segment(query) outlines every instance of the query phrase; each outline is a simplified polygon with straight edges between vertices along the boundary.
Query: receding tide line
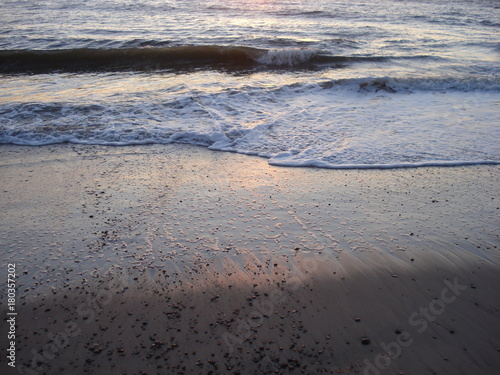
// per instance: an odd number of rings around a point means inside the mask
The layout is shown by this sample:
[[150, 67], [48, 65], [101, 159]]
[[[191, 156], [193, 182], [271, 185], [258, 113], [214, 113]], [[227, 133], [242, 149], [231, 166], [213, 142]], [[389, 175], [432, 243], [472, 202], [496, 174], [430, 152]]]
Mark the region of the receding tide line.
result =
[[430, 167], [453, 167], [462, 166], [485, 165], [500, 165], [500, 161], [490, 161], [486, 160], [476, 161], [436, 161], [413, 163], [406, 162], [404, 163], [376, 164], [332, 164], [327, 162], [319, 161], [295, 162], [284, 162], [269, 160], [269, 164], [274, 166], [291, 167], [314, 167], [332, 169], [386, 169], [407, 168]]

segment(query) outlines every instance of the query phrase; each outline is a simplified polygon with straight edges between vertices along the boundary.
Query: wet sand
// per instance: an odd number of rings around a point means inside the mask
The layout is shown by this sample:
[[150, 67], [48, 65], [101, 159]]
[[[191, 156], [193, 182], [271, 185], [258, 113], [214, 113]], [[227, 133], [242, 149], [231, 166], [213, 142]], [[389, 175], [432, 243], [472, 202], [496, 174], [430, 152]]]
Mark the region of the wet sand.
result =
[[[1, 360], [1, 373], [62, 374], [495, 374], [500, 365], [499, 222], [499, 168], [494, 166], [384, 170], [334, 170], [272, 167], [264, 159], [179, 145], [122, 147], [59, 145], [35, 148], [0, 146], [0, 191], [2, 264], [15, 263], [17, 272], [16, 329], [16, 370], [9, 368], [4, 355]], [[2, 317], [6, 317], [6, 283], [2, 284]], [[2, 320], [2, 332], [9, 330], [6, 318]]]

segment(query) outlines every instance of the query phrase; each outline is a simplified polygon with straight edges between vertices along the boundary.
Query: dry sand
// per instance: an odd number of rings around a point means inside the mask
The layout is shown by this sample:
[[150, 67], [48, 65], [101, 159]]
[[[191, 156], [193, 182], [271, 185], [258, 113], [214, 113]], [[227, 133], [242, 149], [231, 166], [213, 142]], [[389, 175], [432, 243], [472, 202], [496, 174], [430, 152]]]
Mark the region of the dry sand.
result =
[[[7, 263], [15, 263], [17, 276], [15, 369], [10, 368], [5, 354], [0, 360], [1, 374], [354, 374], [497, 374], [500, 363], [499, 167], [491, 166], [381, 170], [333, 170], [271, 167], [264, 159], [179, 145], [122, 147], [60, 145], [37, 147], [0, 146], [0, 239], [3, 275], [7, 274]], [[2, 296], [1, 348], [8, 348], [7, 283], [0, 285]]]

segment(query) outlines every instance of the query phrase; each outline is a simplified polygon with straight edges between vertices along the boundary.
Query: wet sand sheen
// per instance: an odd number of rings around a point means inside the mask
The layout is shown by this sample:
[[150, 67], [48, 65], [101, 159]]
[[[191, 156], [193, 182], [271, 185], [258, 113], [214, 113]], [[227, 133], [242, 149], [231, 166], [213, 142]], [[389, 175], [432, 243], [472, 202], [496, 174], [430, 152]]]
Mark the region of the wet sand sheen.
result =
[[40, 148], [0, 147], [2, 177], [2, 228], [5, 263], [16, 263], [18, 270], [18, 361], [26, 373], [148, 373], [175, 374], [340, 373], [493, 373], [499, 364], [499, 301], [494, 285], [498, 285], [498, 166], [396, 170], [344, 171], [271, 167], [262, 159], [175, 145], [113, 148], [86, 146], [60, 145]]

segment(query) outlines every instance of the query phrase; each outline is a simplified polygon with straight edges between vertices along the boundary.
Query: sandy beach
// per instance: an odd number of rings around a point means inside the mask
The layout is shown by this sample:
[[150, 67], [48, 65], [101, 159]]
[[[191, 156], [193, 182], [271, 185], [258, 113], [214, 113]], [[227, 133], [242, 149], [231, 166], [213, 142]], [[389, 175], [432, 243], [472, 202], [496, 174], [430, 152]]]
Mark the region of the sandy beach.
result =
[[9, 363], [5, 350], [0, 360], [1, 374], [444, 374], [496, 374], [500, 365], [500, 260], [499, 251], [500, 175], [498, 166], [372, 170], [338, 170], [273, 167], [261, 158], [183, 145], [156, 145], [112, 147], [63, 144], [40, 147], [0, 146], [0, 237], [3, 276], [9, 263], [16, 267], [15, 329], [10, 331], [6, 275], [0, 287], [2, 298], [2, 349], [9, 349], [8, 332], [14, 332], [15, 369]]

